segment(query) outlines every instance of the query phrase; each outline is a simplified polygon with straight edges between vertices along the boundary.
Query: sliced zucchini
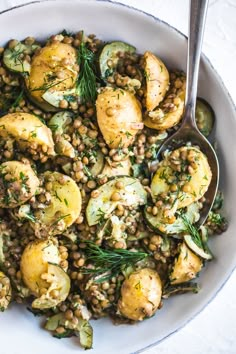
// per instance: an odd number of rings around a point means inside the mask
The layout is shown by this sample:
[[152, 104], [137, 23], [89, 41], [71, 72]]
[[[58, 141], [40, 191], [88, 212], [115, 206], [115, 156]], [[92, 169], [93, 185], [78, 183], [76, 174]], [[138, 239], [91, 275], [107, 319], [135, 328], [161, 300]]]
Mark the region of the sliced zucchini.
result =
[[2, 310], [2, 312], [6, 310], [8, 307], [11, 300], [12, 294], [10, 280], [4, 273], [0, 271], [0, 313]]
[[[176, 72], [171, 74], [170, 88], [167, 93], [164, 99], [155, 110], [146, 113], [144, 121], [144, 125], [150, 128], [162, 131], [169, 129], [179, 123], [183, 115], [184, 110], [185, 98], [185, 90], [186, 80], [185, 75], [181, 72]], [[176, 88], [177, 85], [182, 85], [178, 88]]]
[[3, 234], [1, 232], [0, 237], [0, 267], [1, 265], [5, 260], [5, 257], [3, 248], [4, 244], [3, 238]]
[[40, 46], [36, 44], [30, 45], [23, 44], [25, 43], [18, 42], [14, 48], [9, 48], [5, 49], [3, 56], [3, 62], [6, 67], [10, 70], [14, 72], [23, 73], [30, 73], [31, 68], [31, 64], [25, 59], [24, 58], [25, 54], [31, 55]]
[[48, 124], [48, 127], [52, 130], [54, 139], [55, 141], [55, 149], [57, 154], [68, 157], [73, 158], [75, 157], [75, 152], [74, 148], [70, 142], [63, 137], [63, 134], [67, 132], [66, 131], [67, 127], [71, 125], [73, 117], [73, 113], [66, 111], [63, 112], [59, 112], [54, 115], [53, 116], [50, 120]]
[[[56, 234], [61, 232], [68, 227], [72, 225], [79, 216], [81, 211], [81, 205], [82, 203], [80, 190], [74, 180], [68, 176], [57, 172], [46, 172], [44, 175], [46, 184], [49, 180], [52, 184], [52, 188], [50, 192], [51, 196], [51, 202], [46, 208], [37, 210], [37, 215], [36, 220], [39, 221], [42, 226], [48, 228], [49, 232], [55, 235]], [[31, 225], [34, 227], [34, 224]]]
[[129, 54], [133, 54], [136, 52], [136, 48], [124, 42], [119, 41], [115, 41], [105, 45], [100, 55], [99, 59], [99, 63], [101, 75], [104, 80], [108, 79], [106, 78], [110, 76], [111, 76], [116, 69], [120, 58], [119, 56], [120, 52], [122, 54], [128, 53]]
[[170, 276], [170, 280], [171, 284], [177, 284], [184, 283], [196, 277], [197, 275], [200, 271], [202, 267], [202, 260], [188, 248], [186, 244], [183, 242], [180, 247], [180, 252], [176, 259]]
[[198, 284], [197, 283], [187, 282], [186, 283], [175, 285], [171, 285], [164, 289], [163, 291], [162, 298], [167, 299], [171, 296], [174, 295], [179, 294], [183, 294], [189, 292], [195, 293], [195, 294], [199, 292], [200, 288]]
[[33, 196], [34, 196], [39, 186], [39, 180], [30, 165], [17, 161], [6, 161], [0, 165], [0, 207], [5, 208], [14, 208], [24, 203], [28, 200]]
[[48, 318], [46, 323], [45, 328], [46, 329], [50, 331], [54, 331], [60, 326], [65, 327], [63, 328], [68, 329], [74, 331], [76, 336], [80, 338], [80, 342], [81, 346], [85, 349], [90, 349], [92, 348], [93, 338], [93, 330], [88, 320], [82, 318], [78, 319], [78, 323], [76, 325], [65, 319], [64, 313], [60, 313], [55, 315]]
[[80, 96], [78, 91], [76, 88], [72, 88], [72, 89], [61, 91], [51, 90], [53, 89], [48, 90], [42, 94], [42, 98], [48, 103], [52, 106], [56, 108], [61, 109], [60, 105], [60, 101], [65, 100], [69, 102], [80, 102]]
[[[192, 153], [192, 157], [194, 158], [195, 166], [196, 167], [190, 176], [191, 178], [187, 184], [188, 186], [188, 190], [181, 190], [176, 193], [176, 198], [178, 201], [178, 209], [185, 207], [198, 200], [206, 193], [211, 182], [212, 174], [207, 158], [200, 150], [194, 147], [188, 147], [186, 146], [175, 150], [181, 155], [180, 150], [183, 154], [183, 152]], [[154, 197], [158, 197], [162, 193], [170, 192], [171, 183], [169, 183], [169, 180], [176, 180], [178, 174], [176, 172], [171, 166], [171, 163], [169, 159], [170, 154], [168, 153], [164, 159], [159, 163], [158, 168], [152, 180], [151, 185], [151, 190]], [[176, 183], [177, 185], [181, 182], [177, 180]]]
[[[95, 198], [91, 197], [88, 203], [86, 210], [86, 216], [89, 226], [95, 225], [99, 223], [100, 221], [108, 218], [117, 206], [119, 204], [126, 206], [137, 206], [146, 204], [147, 200], [147, 194], [145, 190], [141, 184], [138, 179], [133, 178], [131, 177], [125, 176], [112, 179], [97, 189], [98, 196]], [[112, 196], [115, 193], [119, 193], [120, 199], [116, 201], [112, 200]], [[118, 181], [120, 185], [124, 185], [122, 189], [117, 188]]]
[[[176, 221], [172, 224], [170, 224], [166, 223], [164, 217], [163, 217], [161, 212], [159, 213], [155, 216], [152, 214], [147, 212], [148, 205], [144, 210], [144, 216], [147, 223], [150, 228], [159, 233], [163, 233], [167, 235], [172, 235], [181, 233], [185, 231], [186, 231], [186, 226], [181, 216], [177, 216]], [[186, 208], [186, 212], [184, 214], [190, 223], [193, 224], [199, 220], [199, 204], [196, 202], [191, 204]], [[165, 230], [165, 232], [164, 232], [160, 230]]]
[[146, 82], [146, 107], [148, 111], [153, 111], [159, 104], [164, 98], [169, 87], [169, 73], [165, 65], [160, 58], [156, 57], [152, 52], [146, 51], [144, 54], [144, 66]]
[[196, 254], [204, 259], [209, 260], [210, 260], [214, 257], [213, 256], [212, 254], [205, 251], [204, 250], [204, 249], [198, 246], [193, 240], [193, 239], [191, 235], [184, 235], [184, 240], [190, 249]]
[[96, 161], [89, 170], [90, 170], [90, 172], [93, 177], [97, 177], [102, 171], [104, 167], [104, 156], [101, 151], [97, 151], [96, 154]]
[[[46, 294], [40, 295], [42, 296], [34, 300], [32, 304], [32, 308], [34, 308], [42, 310], [54, 307], [66, 299], [69, 294], [70, 290], [70, 279], [66, 272], [59, 266], [54, 264], [49, 264], [48, 267], [48, 274], [51, 276], [52, 280], [48, 289], [47, 290]], [[57, 293], [57, 296], [53, 295], [53, 294]]]
[[196, 110], [195, 115], [196, 121], [198, 128], [204, 136], [208, 137], [210, 134], [213, 128], [215, 120], [215, 115], [213, 110], [209, 103], [203, 99], [198, 97], [197, 99], [196, 106]]

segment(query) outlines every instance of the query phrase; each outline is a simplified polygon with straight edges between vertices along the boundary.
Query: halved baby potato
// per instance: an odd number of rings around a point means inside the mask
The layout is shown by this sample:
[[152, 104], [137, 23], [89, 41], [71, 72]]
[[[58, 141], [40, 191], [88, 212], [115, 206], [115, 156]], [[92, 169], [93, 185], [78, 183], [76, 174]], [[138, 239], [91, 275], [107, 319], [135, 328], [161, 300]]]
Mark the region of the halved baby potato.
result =
[[144, 66], [146, 81], [146, 107], [148, 111], [153, 111], [159, 104], [164, 98], [169, 87], [169, 73], [165, 65], [161, 60], [161, 59], [156, 56], [152, 53], [147, 50], [144, 54]]
[[21, 162], [17, 161], [8, 161], [0, 164], [0, 207], [5, 208], [13, 208], [20, 205], [24, 203], [32, 197], [36, 192], [39, 186], [39, 181], [35, 173], [29, 164], [25, 164]]
[[[212, 174], [207, 158], [203, 152], [198, 149], [194, 147], [189, 147], [185, 146], [175, 150], [180, 154], [185, 152], [189, 154], [190, 152], [193, 161], [195, 165], [195, 169], [192, 169], [192, 174], [185, 174], [189, 180], [185, 182], [185, 187], [183, 187], [179, 190], [175, 192], [176, 198], [178, 202], [177, 209], [183, 208], [200, 199], [206, 192], [210, 184], [212, 178]], [[159, 163], [158, 168], [152, 180], [151, 185], [151, 189], [153, 196], [157, 198], [161, 193], [170, 192], [171, 184], [169, 181], [176, 179], [176, 170], [172, 168], [170, 158], [169, 160], [170, 154], [169, 154]], [[176, 181], [177, 186], [180, 181]]]
[[[79, 216], [81, 211], [81, 207], [82, 203], [80, 190], [76, 183], [73, 179], [66, 175], [62, 174], [58, 172], [45, 172], [44, 175], [44, 183], [50, 182], [52, 185], [52, 189], [49, 191], [51, 195], [51, 200], [50, 204], [43, 209], [39, 209], [36, 219], [42, 224], [42, 226], [47, 228], [54, 234], [62, 232], [63, 230], [72, 225]], [[60, 222], [60, 228], [58, 229], [56, 228]]]
[[55, 155], [54, 148], [54, 143], [52, 137], [52, 133], [50, 129], [38, 118], [35, 115], [27, 113], [18, 112], [8, 114], [0, 118], [0, 137], [5, 138], [3, 139], [14, 138], [18, 142], [19, 146], [23, 148], [28, 147], [32, 142], [44, 148], [48, 155]]
[[161, 280], [158, 274], [155, 270], [147, 268], [143, 268], [130, 274], [128, 278], [124, 281], [121, 287], [121, 297], [118, 303], [118, 309], [121, 315], [132, 320], [137, 321], [141, 321], [147, 318], [152, 316], [157, 310], [159, 306], [161, 301], [162, 289], [162, 285]]
[[3, 311], [5, 311], [8, 307], [11, 300], [12, 294], [10, 280], [4, 273], [0, 271], [0, 312]]
[[162, 131], [168, 129], [169, 129], [179, 123], [183, 115], [185, 102], [185, 89], [186, 79], [184, 73], [176, 71], [171, 74], [170, 87], [164, 99], [156, 109], [152, 111], [146, 113], [144, 121], [144, 125], [150, 128]]
[[186, 282], [195, 278], [200, 271], [203, 265], [201, 258], [200, 258], [189, 249], [184, 242], [183, 242], [180, 247], [180, 252], [178, 256], [175, 261], [170, 277], [170, 280], [171, 284], [178, 284]]
[[127, 147], [132, 144], [139, 129], [143, 128], [141, 107], [139, 102], [133, 94], [127, 91], [120, 89], [114, 89], [110, 87], [106, 87], [102, 92], [98, 94], [96, 104], [98, 125], [107, 144], [110, 148]]
[[91, 197], [88, 203], [86, 210], [86, 216], [89, 227], [98, 224], [101, 220], [101, 218], [104, 219], [108, 218], [113, 211], [114, 211], [118, 204], [126, 206], [135, 206], [144, 205], [147, 200], [147, 193], [141, 184], [139, 180], [132, 177], [125, 176], [121, 177], [118, 177], [111, 180], [101, 186], [97, 189], [97, 197]]
[[47, 288], [48, 284], [45, 279], [42, 279], [41, 275], [48, 272], [49, 263], [59, 265], [61, 261], [60, 254], [56, 243], [52, 238], [47, 240], [37, 240], [29, 243], [24, 250], [22, 254], [20, 266], [23, 280], [25, 284], [31, 291], [35, 296], [39, 296], [41, 288]]
[[32, 58], [30, 74], [25, 80], [26, 86], [29, 94], [32, 100], [44, 109], [49, 110], [55, 110], [55, 107], [47, 103], [42, 97], [45, 92], [52, 89], [54, 91], [64, 91], [74, 88], [78, 74], [77, 55], [76, 50], [70, 45], [57, 41], [51, 42], [47, 45], [39, 50]]
[[53, 239], [46, 240], [39, 240], [29, 243], [24, 250], [21, 259], [21, 272], [24, 283], [37, 298], [33, 301], [32, 306], [33, 308], [44, 309], [50, 308], [65, 300], [69, 293], [70, 289], [70, 279], [66, 272], [60, 266], [61, 259], [58, 248]]
[[32, 308], [41, 309], [39, 310], [48, 309], [54, 307], [63, 301], [68, 297], [70, 290], [71, 282], [69, 277], [65, 271], [59, 266], [54, 264], [49, 264], [47, 273], [49, 277], [48, 279], [49, 286], [46, 292], [41, 295], [40, 297], [35, 299], [32, 303]]

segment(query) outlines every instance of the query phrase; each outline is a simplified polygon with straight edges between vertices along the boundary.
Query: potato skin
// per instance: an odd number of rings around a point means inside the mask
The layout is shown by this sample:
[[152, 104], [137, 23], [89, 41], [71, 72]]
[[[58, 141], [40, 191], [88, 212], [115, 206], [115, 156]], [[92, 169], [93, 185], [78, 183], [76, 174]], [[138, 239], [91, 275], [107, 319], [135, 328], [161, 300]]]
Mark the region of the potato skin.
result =
[[27, 113], [18, 112], [8, 114], [0, 118], [0, 136], [6, 139], [9, 137], [12, 137], [21, 144], [26, 141], [26, 144], [35, 143], [38, 145], [45, 145], [47, 148], [47, 155], [55, 155], [54, 148], [54, 144], [51, 131], [46, 125], [42, 123], [40, 119], [35, 116], [35, 115]]
[[202, 267], [202, 260], [189, 249], [185, 243], [182, 243], [180, 247], [180, 252], [175, 262], [170, 278], [171, 284], [178, 284], [186, 282], [196, 277], [197, 273], [199, 273]]
[[44, 287], [48, 288], [48, 283], [44, 280], [40, 278], [43, 273], [47, 273], [48, 267], [48, 263], [59, 264], [61, 260], [57, 245], [55, 243], [52, 239], [49, 240], [40, 240], [34, 241], [29, 243], [24, 250], [22, 255], [20, 267], [22, 275], [23, 280], [25, 284], [32, 292], [36, 296], [40, 296], [40, 289]]
[[147, 93], [146, 94], [146, 107], [149, 112], [155, 109], [163, 99], [169, 87], [169, 73], [164, 63], [157, 57], [152, 53], [147, 50], [144, 54], [144, 58], [145, 66], [144, 68], [146, 76]]
[[[45, 91], [53, 85], [53, 90], [61, 91], [69, 89], [74, 87], [77, 77], [78, 73], [77, 62], [77, 58], [76, 51], [71, 45], [59, 42], [54, 42], [48, 44], [37, 52], [32, 59], [30, 75], [26, 80], [26, 85], [32, 98], [40, 103], [44, 103], [42, 96]], [[60, 71], [60, 76], [55, 78], [55, 77]], [[53, 79], [49, 80], [51, 76]]]
[[123, 283], [121, 289], [121, 297], [118, 303], [118, 310], [123, 316], [135, 321], [142, 321], [147, 317], [151, 317], [155, 313], [158, 308], [160, 304], [162, 292], [162, 284], [160, 278], [158, 274], [154, 269], [145, 268], [132, 273]]
[[[5, 208], [13, 208], [20, 205], [24, 203], [32, 197], [36, 192], [39, 186], [39, 181], [35, 173], [29, 164], [25, 164], [21, 162], [17, 161], [6, 161], [0, 165], [0, 207]], [[10, 179], [5, 180], [8, 175]]]
[[138, 130], [143, 127], [142, 120], [142, 115], [140, 103], [132, 93], [119, 89], [114, 90], [113, 88], [107, 87], [98, 95], [96, 103], [98, 125], [107, 144], [110, 148], [127, 147], [132, 143]]

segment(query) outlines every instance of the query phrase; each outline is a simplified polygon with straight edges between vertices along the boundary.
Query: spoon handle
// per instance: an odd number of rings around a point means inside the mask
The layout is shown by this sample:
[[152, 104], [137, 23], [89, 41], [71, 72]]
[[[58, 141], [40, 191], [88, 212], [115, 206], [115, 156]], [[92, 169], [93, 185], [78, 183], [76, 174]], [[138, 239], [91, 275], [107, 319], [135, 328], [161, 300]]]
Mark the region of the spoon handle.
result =
[[195, 110], [197, 93], [198, 79], [200, 58], [206, 17], [208, 5], [208, 0], [190, 0], [189, 26], [188, 43], [187, 71], [186, 93], [185, 106], [185, 118], [183, 121], [182, 125], [189, 125], [196, 128], [195, 115]]

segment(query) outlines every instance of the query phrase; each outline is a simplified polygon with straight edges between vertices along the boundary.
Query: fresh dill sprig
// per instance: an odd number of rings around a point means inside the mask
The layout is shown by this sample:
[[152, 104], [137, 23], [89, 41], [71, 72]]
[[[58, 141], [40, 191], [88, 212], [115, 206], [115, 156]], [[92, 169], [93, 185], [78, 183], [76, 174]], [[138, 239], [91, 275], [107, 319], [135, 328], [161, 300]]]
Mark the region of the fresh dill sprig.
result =
[[109, 249], [104, 249], [98, 246], [94, 243], [90, 241], [85, 241], [86, 247], [84, 250], [86, 257], [87, 261], [93, 264], [94, 268], [88, 268], [84, 267], [81, 271], [85, 274], [90, 274], [96, 277], [102, 276], [95, 281], [101, 282], [111, 278], [111, 277], [116, 276], [129, 266], [131, 266], [144, 259], [149, 255], [143, 252], [135, 252], [123, 249], [117, 249], [113, 250]]
[[96, 87], [96, 76], [94, 72], [94, 53], [86, 47], [86, 45], [83, 40], [82, 40], [78, 50], [78, 63], [80, 67], [80, 72], [79, 72], [77, 88], [78, 91], [82, 102], [89, 102], [87, 101], [94, 103], [96, 99], [97, 94]]
[[191, 224], [191, 223], [185, 215], [181, 215], [181, 217], [186, 228], [186, 231], [190, 234], [193, 241], [197, 246], [203, 249], [205, 249], [204, 248], [201, 236], [199, 232], [195, 226]]

